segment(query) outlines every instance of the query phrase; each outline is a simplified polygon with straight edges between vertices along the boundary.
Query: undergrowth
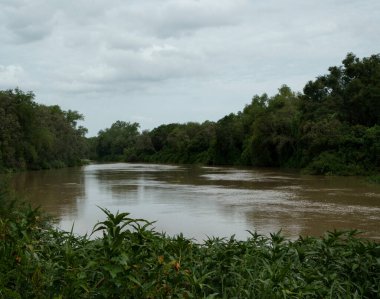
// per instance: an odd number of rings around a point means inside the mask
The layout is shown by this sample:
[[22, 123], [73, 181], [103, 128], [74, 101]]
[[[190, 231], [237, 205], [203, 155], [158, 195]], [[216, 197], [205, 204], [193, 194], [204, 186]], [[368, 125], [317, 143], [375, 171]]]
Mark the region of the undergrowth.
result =
[[94, 227], [94, 231], [102, 232], [102, 236], [92, 239], [88, 236], [77, 236], [70, 232], [61, 231], [53, 227], [48, 219], [38, 210], [12, 200], [12, 193], [0, 189], [0, 298], [380, 298], [380, 245], [376, 242], [358, 238], [357, 231], [340, 231], [328, 232], [322, 237], [300, 237], [295, 241], [286, 240], [279, 232], [268, 237], [254, 233], [246, 240], [210, 238], [200, 245], [180, 235], [170, 237], [155, 231], [147, 220], [131, 218], [128, 213], [113, 213], [103, 208], [107, 218]]

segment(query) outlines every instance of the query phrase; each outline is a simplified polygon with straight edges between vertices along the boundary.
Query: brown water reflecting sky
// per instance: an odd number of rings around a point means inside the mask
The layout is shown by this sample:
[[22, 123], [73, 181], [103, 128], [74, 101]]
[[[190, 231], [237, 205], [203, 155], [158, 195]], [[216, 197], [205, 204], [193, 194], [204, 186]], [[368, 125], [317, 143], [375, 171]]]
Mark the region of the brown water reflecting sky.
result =
[[104, 215], [97, 206], [105, 207], [114, 212], [118, 210], [130, 212], [132, 217], [156, 221], [155, 226], [158, 231], [164, 231], [171, 235], [182, 233], [186, 236], [202, 240], [208, 236], [230, 236], [234, 234], [239, 238], [246, 238], [249, 230], [265, 234], [281, 230], [288, 237], [295, 238], [299, 235], [322, 235], [326, 230], [355, 228], [366, 231], [366, 237], [380, 240], [380, 186], [366, 183], [363, 179], [355, 177], [338, 177], [304, 176], [295, 172], [267, 169], [243, 169], [235, 168], [116, 163], [118, 164], [95, 164], [77, 168], [21, 173], [16, 175], [14, 179], [15, 188], [35, 205], [39, 205], [59, 219], [59, 226], [66, 230], [70, 230], [74, 221], [74, 231], [78, 233], [90, 232], [96, 221], [104, 219]]

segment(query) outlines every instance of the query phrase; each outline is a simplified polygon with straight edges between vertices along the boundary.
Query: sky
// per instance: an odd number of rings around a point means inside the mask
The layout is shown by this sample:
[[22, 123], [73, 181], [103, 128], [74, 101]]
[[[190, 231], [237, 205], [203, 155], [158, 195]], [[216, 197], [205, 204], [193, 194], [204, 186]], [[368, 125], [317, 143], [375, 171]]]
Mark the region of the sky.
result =
[[95, 136], [99, 130], [109, 127], [117, 120], [140, 123], [140, 130], [151, 129], [162, 124], [172, 123], [215, 121], [230, 113], [236, 113], [250, 103], [253, 95], [265, 93], [273, 96], [284, 83], [294, 91], [300, 92], [308, 81], [328, 72], [328, 67], [340, 65], [347, 53], [351, 52], [361, 58], [380, 53], [380, 0], [371, 0], [158, 0], [0, 0], [0, 90], [17, 88], [26, 91], [34, 91], [37, 104], [58, 105], [65, 110], [77, 110], [86, 118], [81, 124], [89, 129], [88, 136]]

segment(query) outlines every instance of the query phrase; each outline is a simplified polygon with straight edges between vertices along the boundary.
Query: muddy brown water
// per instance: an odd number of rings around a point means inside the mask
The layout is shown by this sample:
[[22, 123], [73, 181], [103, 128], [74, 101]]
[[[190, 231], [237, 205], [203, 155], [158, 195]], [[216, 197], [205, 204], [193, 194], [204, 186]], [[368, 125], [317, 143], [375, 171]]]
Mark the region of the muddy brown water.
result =
[[57, 225], [64, 230], [72, 230], [79, 234], [89, 233], [97, 222], [106, 218], [98, 206], [114, 211], [130, 212], [132, 217], [155, 221], [154, 226], [157, 231], [163, 231], [170, 235], [182, 233], [187, 237], [200, 241], [212, 236], [227, 237], [234, 235], [239, 239], [244, 239], [249, 236], [248, 230], [268, 235], [281, 229], [283, 234], [289, 238], [294, 239], [301, 235], [322, 235], [326, 230], [343, 229], [358, 229], [366, 232], [363, 236], [380, 241], [380, 186], [366, 183], [363, 178], [353, 177], [336, 177], [310, 176], [274, 169], [260, 169], [244, 168], [115, 163], [116, 164], [93, 164], [77, 168], [19, 173], [12, 180], [17, 191], [34, 205], [39, 206], [57, 218]]

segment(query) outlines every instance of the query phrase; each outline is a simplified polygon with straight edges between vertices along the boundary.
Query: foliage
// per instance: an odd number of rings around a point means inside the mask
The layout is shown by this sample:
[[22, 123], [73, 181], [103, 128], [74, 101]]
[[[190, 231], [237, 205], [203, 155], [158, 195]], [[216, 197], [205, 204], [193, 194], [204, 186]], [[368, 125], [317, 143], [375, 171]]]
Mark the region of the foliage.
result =
[[380, 173], [380, 54], [360, 59], [350, 52], [342, 62], [341, 66], [330, 67], [327, 74], [308, 82], [301, 93], [295, 93], [285, 85], [280, 87], [277, 94], [270, 97], [266, 94], [254, 96], [250, 104], [246, 105], [242, 111], [225, 116], [216, 122], [206, 121], [202, 123], [191, 122], [183, 124], [174, 123], [159, 126], [150, 131], [139, 132], [139, 124], [122, 121], [117, 121], [108, 128], [100, 131], [97, 137], [85, 139], [86, 129], [76, 125], [83, 117], [76, 111], [62, 111], [60, 107], [39, 105], [34, 102], [34, 94], [17, 90], [0, 91], [0, 170], [13, 169], [36, 169], [77, 165], [84, 158], [106, 161], [112, 161], [174, 163], [197, 163], [213, 165], [244, 165], [249, 166], [298, 168], [314, 174], [351, 175], [375, 175]]
[[[284, 85], [279, 89], [279, 93], [269, 99], [267, 95], [257, 96], [254, 97], [251, 104], [245, 107], [243, 111], [243, 118], [251, 120], [246, 142], [244, 147], [243, 158], [248, 165], [261, 166], [283, 166], [289, 164], [289, 160], [297, 154], [299, 135], [299, 115], [298, 110], [299, 100], [296, 94], [291, 91], [290, 88]], [[298, 165], [288, 165], [292, 167]]]
[[217, 122], [216, 126], [215, 135], [211, 148], [212, 158], [212, 164], [220, 165], [233, 164], [238, 164], [240, 159], [241, 152], [242, 152], [244, 132], [243, 129], [243, 125], [241, 121], [241, 117], [232, 113], [222, 118], [222, 119]]
[[130, 161], [134, 159], [133, 155], [133, 151], [130, 149], [135, 145], [138, 134], [138, 130], [139, 124], [135, 123], [131, 123], [122, 121], [117, 121], [108, 129], [103, 130], [99, 132], [97, 141], [96, 145], [96, 151], [98, 155], [102, 160], [121, 161], [125, 158], [125, 159]]
[[343, 61], [343, 66], [339, 67], [330, 67], [327, 75], [318, 77], [315, 81], [309, 81], [304, 88], [304, 94], [302, 104], [302, 110], [305, 118], [316, 120], [321, 118], [330, 117], [336, 118], [342, 122], [346, 122], [351, 125], [362, 125], [367, 127], [371, 127], [380, 123], [380, 55], [375, 55], [361, 60], [350, 52]]
[[380, 175], [370, 175], [372, 176], [368, 176], [367, 179], [368, 182], [376, 184], [380, 184]]
[[[250, 104], [245, 106], [241, 112], [229, 114], [215, 122], [176, 124], [162, 125], [152, 130], [137, 135], [135, 143], [127, 142], [123, 144], [125, 156], [115, 156], [119, 160], [130, 161], [132, 156], [134, 161], [185, 163], [198, 163], [220, 165], [236, 165], [301, 168], [313, 174], [356, 175], [380, 173], [380, 55], [373, 55], [367, 58], [360, 59], [349, 53], [343, 61], [343, 66], [329, 68], [329, 73], [306, 83], [302, 93], [296, 93], [286, 86], [281, 86], [276, 95], [270, 97], [266, 94], [254, 96]], [[106, 149], [110, 150], [115, 142], [122, 134], [113, 137]], [[104, 131], [98, 135], [98, 146], [103, 143]], [[98, 159], [105, 159], [108, 154], [98, 151]]]
[[208, 163], [208, 153], [212, 139], [214, 135], [214, 123], [210, 122], [205, 122], [202, 124], [194, 123], [190, 122], [185, 124], [176, 124], [162, 125], [154, 129], [150, 132], [146, 132], [146, 138], [150, 138], [151, 142], [150, 152], [145, 152], [139, 151], [139, 159], [143, 161], [156, 162], [187, 163]]
[[83, 119], [82, 115], [75, 111], [70, 110], [66, 111], [61, 110], [59, 106], [50, 106], [40, 105], [34, 102], [34, 93], [25, 93], [18, 89], [13, 90], [0, 91], [0, 170], [37, 169], [78, 165], [86, 152], [85, 140], [84, 136], [87, 130], [81, 126], [77, 127], [77, 122]]
[[[155, 232], [147, 220], [130, 218], [128, 213], [112, 213], [103, 208], [107, 218], [94, 227], [94, 233], [102, 231], [102, 236], [91, 239], [87, 236], [76, 236], [71, 232], [62, 232], [53, 227], [40, 211], [21, 204], [16, 209], [9, 206], [7, 212], [2, 211], [0, 219], [0, 298], [378, 298], [380, 294], [380, 248], [377, 242], [358, 239], [356, 231], [327, 232], [323, 237], [301, 237], [294, 241], [287, 241], [279, 232], [268, 237], [253, 233], [246, 241], [239, 241], [232, 237], [228, 239], [210, 238], [200, 245], [180, 235], [171, 237]], [[14, 203], [9, 192], [1, 191], [0, 198], [2, 204]]]

